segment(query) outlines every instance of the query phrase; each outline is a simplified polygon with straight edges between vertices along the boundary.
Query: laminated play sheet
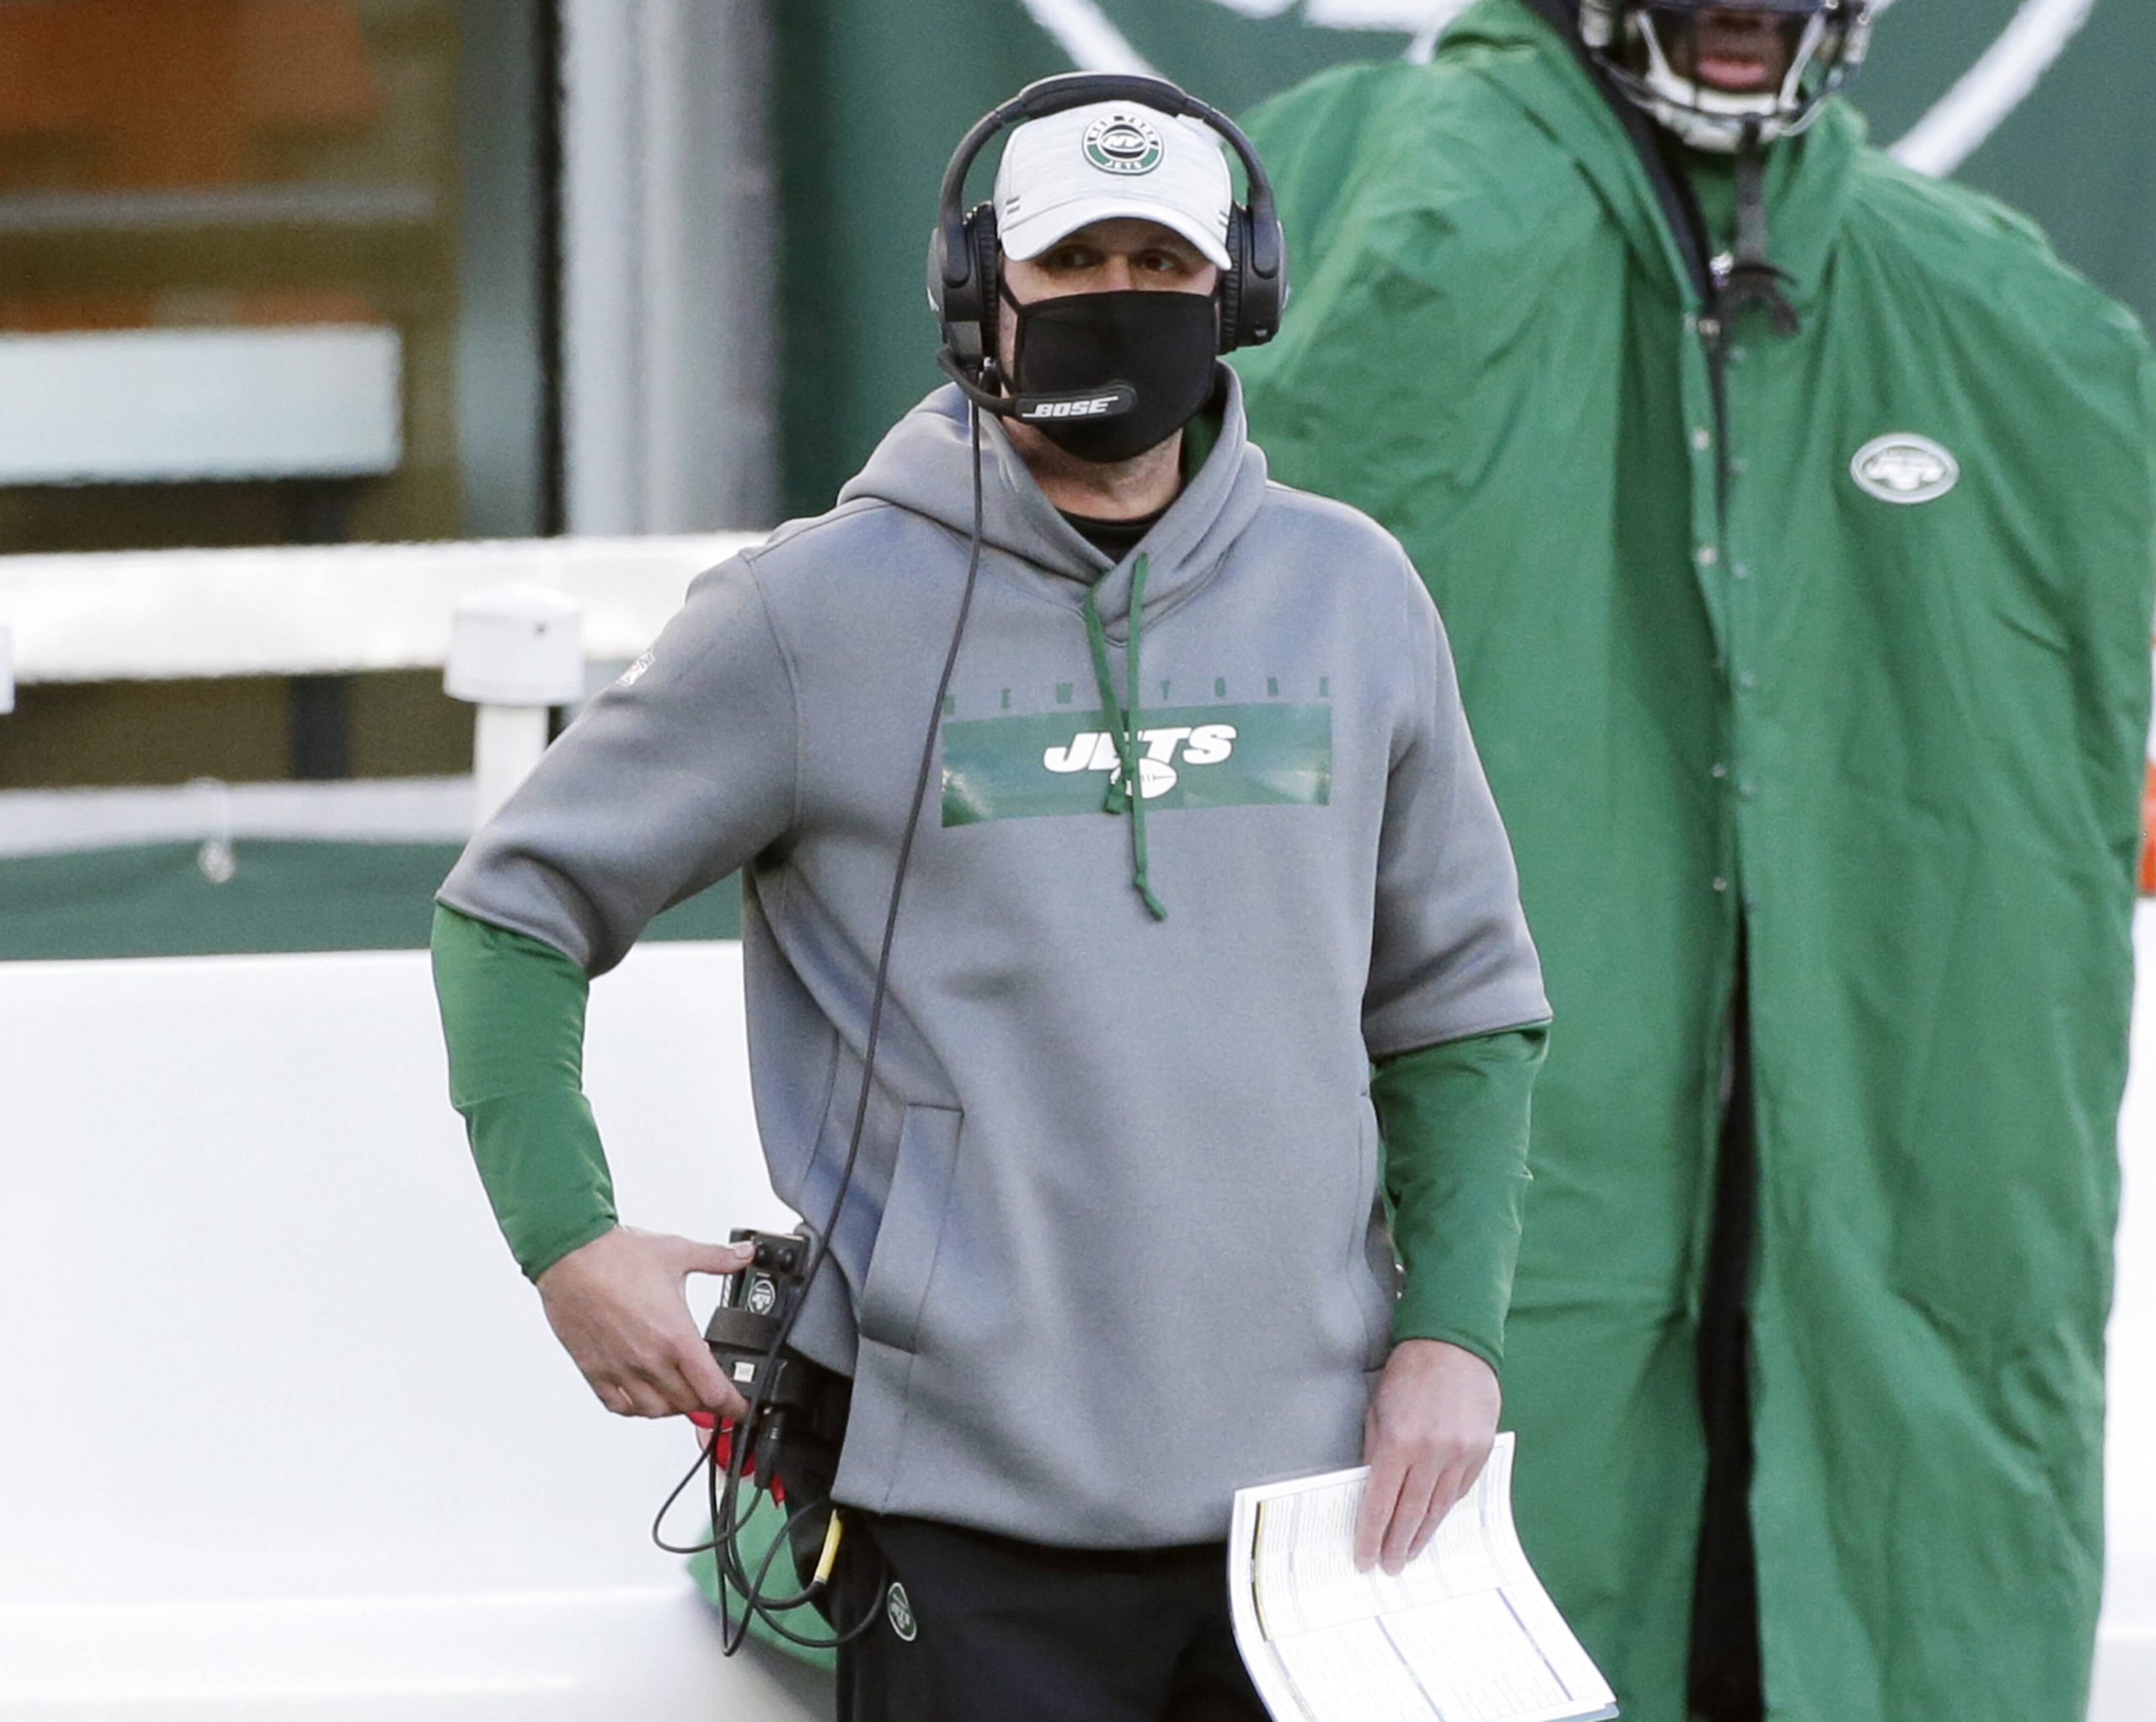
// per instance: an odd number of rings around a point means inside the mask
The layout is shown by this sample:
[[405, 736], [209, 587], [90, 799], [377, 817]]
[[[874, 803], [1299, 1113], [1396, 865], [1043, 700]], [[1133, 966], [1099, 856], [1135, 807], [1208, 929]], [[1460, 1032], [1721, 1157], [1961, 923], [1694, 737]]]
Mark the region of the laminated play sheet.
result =
[[1353, 1566], [1353, 1532], [1368, 1477], [1365, 1467], [1238, 1490], [1230, 1541], [1230, 1598], [1238, 1645], [1275, 1722], [1590, 1722], [1617, 1714], [1613, 1693], [1533, 1573], [1513, 1527], [1509, 1499], [1514, 1437], [1502, 1434], [1476, 1485], [1449, 1514], [1427, 1548], [1396, 1576]]

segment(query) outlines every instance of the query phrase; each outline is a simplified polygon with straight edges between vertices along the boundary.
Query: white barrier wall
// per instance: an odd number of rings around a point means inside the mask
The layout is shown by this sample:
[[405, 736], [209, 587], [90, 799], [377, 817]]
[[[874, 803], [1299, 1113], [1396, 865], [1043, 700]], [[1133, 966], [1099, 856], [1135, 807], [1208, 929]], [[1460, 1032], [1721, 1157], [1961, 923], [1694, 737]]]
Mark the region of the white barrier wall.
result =
[[[0, 1718], [408, 1722], [786, 1721], [826, 1714], [818, 1679], [772, 1658], [721, 1663], [712, 1619], [672, 1558], [645, 1539], [651, 1511], [694, 1452], [680, 1427], [622, 1421], [599, 1410], [547, 1332], [535, 1298], [498, 1242], [451, 1113], [423, 953], [0, 965], [0, 1080], [12, 1218], [0, 1277]], [[595, 989], [587, 1076], [632, 1222], [718, 1238], [732, 1224], [780, 1221], [756, 1160], [745, 1083], [737, 946], [645, 946]], [[2156, 985], [2145, 979], [2126, 1138], [2128, 1184], [2112, 1374], [2111, 1585], [2095, 1719], [2147, 1722], [2156, 1682]], [[2139, 926], [2143, 976], [2156, 975], [2156, 911]]]
[[[357, 1719], [778, 1722], [828, 1714], [814, 1678], [770, 1655], [721, 1662], [713, 1620], [675, 1559], [648, 1543], [650, 1516], [695, 1451], [683, 1426], [624, 1421], [600, 1409], [553, 1341], [534, 1296], [495, 1235], [452, 1112], [424, 952], [0, 966], [0, 1052], [13, 1220], [0, 1263], [0, 1718]], [[746, 1096], [737, 946], [648, 946], [595, 989], [588, 1082], [612, 1149], [623, 1209], [640, 1224], [723, 1238], [728, 1225], [782, 1220], [760, 1173]]]

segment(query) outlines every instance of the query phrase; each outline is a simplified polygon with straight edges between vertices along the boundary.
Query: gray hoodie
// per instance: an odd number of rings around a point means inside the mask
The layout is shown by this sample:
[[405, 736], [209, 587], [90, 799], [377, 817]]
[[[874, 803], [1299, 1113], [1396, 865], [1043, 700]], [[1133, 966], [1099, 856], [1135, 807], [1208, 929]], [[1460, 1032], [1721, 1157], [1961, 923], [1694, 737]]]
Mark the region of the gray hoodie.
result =
[[[1464, 721], [1440, 621], [1399, 545], [1360, 513], [1268, 482], [1225, 368], [1223, 424], [1210, 456], [1133, 557], [1114, 568], [1054, 509], [993, 421], [986, 430], [984, 563], [905, 893], [862, 1154], [797, 1344], [856, 1380], [838, 1499], [1062, 1545], [1150, 1547], [1220, 1537], [1238, 1484], [1358, 1459], [1369, 1379], [1386, 1357], [1396, 1273], [1382, 1213], [1369, 1060], [1547, 1017], [1508, 845]], [[828, 1217], [857, 1103], [870, 994], [899, 842], [966, 567], [973, 500], [965, 407], [945, 388], [895, 426], [835, 509], [702, 575], [652, 652], [585, 711], [466, 854], [440, 894], [450, 907], [558, 946], [595, 975], [669, 903], [741, 868], [750, 1061], [759, 1131], [776, 1192], [817, 1227]], [[1142, 796], [1125, 796], [1084, 612], [1092, 594], [1117, 701], [1129, 701], [1132, 587], [1144, 564], [1136, 686]], [[1141, 811], [1156, 919], [1134, 877], [1134, 812]]]

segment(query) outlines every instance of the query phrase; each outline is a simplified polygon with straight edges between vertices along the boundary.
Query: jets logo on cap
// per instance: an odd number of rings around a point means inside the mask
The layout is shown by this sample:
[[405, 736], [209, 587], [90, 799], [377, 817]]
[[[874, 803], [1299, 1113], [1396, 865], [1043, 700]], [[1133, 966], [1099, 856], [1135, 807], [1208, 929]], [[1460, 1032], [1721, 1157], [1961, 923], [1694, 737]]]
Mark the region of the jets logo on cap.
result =
[[1151, 173], [1163, 159], [1164, 147], [1159, 132], [1142, 117], [1129, 114], [1117, 114], [1098, 120], [1087, 129], [1083, 140], [1083, 152], [1089, 163], [1103, 172], [1126, 177]]
[[1851, 464], [1851, 476], [1862, 489], [1881, 501], [1903, 506], [1919, 505], [1943, 497], [1956, 488], [1961, 475], [1958, 462], [1947, 448], [1928, 438], [1908, 432], [1879, 437], [1859, 450]]

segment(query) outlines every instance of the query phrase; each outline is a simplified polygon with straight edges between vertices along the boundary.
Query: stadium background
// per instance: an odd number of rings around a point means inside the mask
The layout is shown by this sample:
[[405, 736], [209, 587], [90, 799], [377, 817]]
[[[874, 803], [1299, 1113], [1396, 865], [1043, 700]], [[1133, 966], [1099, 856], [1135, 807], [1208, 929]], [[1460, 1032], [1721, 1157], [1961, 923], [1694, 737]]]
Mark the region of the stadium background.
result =
[[[403, 440], [394, 466], [357, 478], [13, 483], [0, 451], [0, 554], [758, 527], [823, 508], [889, 422], [937, 381], [919, 276], [936, 181], [953, 138], [1003, 93], [1070, 65], [1158, 69], [1235, 112], [1332, 61], [1421, 52], [1461, 0], [836, 0], [791, 6], [733, 0], [30, 0], [0, 9], [0, 346], [72, 331], [360, 325], [396, 333]], [[2156, 232], [2137, 77], [2156, 51], [2156, 11], [2116, 0], [1897, 0], [1854, 91], [1882, 141], [1934, 131], [1923, 152], [2035, 216], [2068, 259], [2147, 316], [2156, 310]], [[0, 957], [413, 945], [424, 937], [425, 897], [456, 847], [455, 827], [352, 845], [304, 838], [355, 834], [329, 796], [322, 819], [238, 842], [228, 877], [206, 879], [193, 845], [86, 838], [127, 823], [124, 807], [84, 824], [80, 802], [0, 804]], [[428, 666], [355, 674], [170, 676], [152, 665], [124, 682], [40, 674], [28, 642], [19, 710], [0, 729], [0, 790], [452, 776], [465, 768], [469, 724]], [[667, 929], [709, 936], [734, 925], [725, 888]], [[35, 413], [17, 403], [18, 435], [34, 440]], [[0, 582], [58, 578], [19, 563]]]
[[[618, 1635], [681, 1673], [696, 1630], [632, 1586], [664, 1568], [629, 1522], [677, 1443], [574, 1418], [559, 1370], [484, 1234], [446, 1107], [422, 985], [429, 898], [469, 824], [472, 715], [440, 689], [450, 594], [500, 573], [573, 588], [585, 602], [591, 684], [611, 674], [723, 537], [822, 508], [889, 422], [937, 381], [920, 275], [936, 180], [959, 131], [1022, 82], [1076, 65], [1157, 69], [1236, 112], [1332, 61], [1421, 51], [1454, 0], [13, 0], [0, 5], [0, 626], [13, 621], [20, 690], [0, 726], [0, 1038], [16, 1140], [43, 1146], [24, 1193], [45, 1224], [0, 1274], [5, 1367], [51, 1411], [0, 1430], [18, 1539], [0, 1564], [0, 1716], [136, 1712], [83, 1674], [124, 1636], [168, 1675], [208, 1640], [197, 1615], [99, 1615], [118, 1597], [456, 1590], [468, 1601], [538, 1586], [516, 1655], [535, 1663], [587, 1623], [651, 1605]], [[1854, 93], [1876, 131], [2036, 218], [2067, 259], [2148, 318], [2156, 316], [2156, 141], [2145, 120], [2156, 11], [2141, 0], [1896, 0]], [[10, 369], [76, 337], [387, 330], [397, 349], [394, 450], [363, 471], [188, 472], [182, 425], [169, 470], [50, 473], [39, 465], [42, 409]], [[670, 948], [632, 960], [594, 1019], [593, 1081], [642, 1214], [687, 1229], [736, 1208], [749, 1123], [739, 1069], [734, 893], [725, 884], [670, 917]], [[2130, 1539], [2124, 1620], [2141, 1670], [2156, 1671], [2156, 1493], [2143, 1458], [2113, 1473]], [[295, 616], [339, 582], [399, 648], [279, 655]], [[389, 1325], [430, 1336], [420, 1393], [398, 1381], [382, 1318], [345, 1295], [382, 1270], [368, 1224], [412, 1283]], [[308, 1656], [395, 1662], [378, 1645], [291, 1637], [280, 1614], [239, 1612], [217, 1628]], [[283, 1397], [211, 1398], [218, 1367], [235, 1351], [287, 1371]], [[511, 540], [477, 573], [451, 547], [408, 563], [348, 544]], [[146, 1401], [182, 1434], [146, 1456], [113, 1439]], [[2145, 1357], [2156, 1302], [2127, 1263], [2121, 1310]], [[393, 955], [137, 964], [72, 959], [341, 951]], [[431, 1631], [408, 1596], [368, 1629], [401, 1644]], [[139, 1375], [117, 1394], [84, 1359], [124, 1346]], [[2156, 1432], [2156, 1399], [2122, 1401], [2123, 1441]], [[718, 1154], [673, 1127], [687, 1106], [731, 1144]], [[506, 1358], [472, 1383], [457, 1334]], [[639, 1714], [697, 1714], [693, 1680]], [[268, 552], [256, 562], [179, 555], [181, 546]], [[418, 1714], [414, 1674], [381, 1714]], [[582, 1712], [524, 1693], [524, 1718]], [[139, 1501], [97, 1479], [138, 1475]], [[309, 1461], [343, 1472], [330, 1499]]]
[[[1331, 62], [1413, 52], [1417, 29], [1351, 27], [1355, 19], [1405, 20], [1460, 10], [1406, 0], [922, 0], [899, 8], [866, 0], [779, 8], [777, 77], [787, 280], [784, 503], [790, 514], [819, 510], [892, 418], [935, 382], [917, 280], [936, 182], [953, 138], [1001, 93], [1080, 60], [1097, 67], [1130, 62], [1123, 50], [1236, 113]], [[1882, 143], [1906, 137], [2019, 19], [2031, 54], [2065, 45], [2030, 93], [1961, 167], [1958, 178], [2014, 203], [2043, 225], [2064, 257], [2148, 318], [2156, 312], [2156, 223], [2147, 190], [2153, 151], [2139, 79], [2156, 51], [2156, 8], [2088, 0], [1900, 0], [1881, 19], [1872, 57], [1850, 89]]]
[[[1077, 64], [1159, 69], [1235, 112], [1337, 60], [1418, 53], [1460, 0], [835, 0], [789, 6], [739, 0], [31, 0], [0, 9], [0, 338], [135, 328], [387, 325], [402, 342], [403, 449], [395, 469], [346, 481], [10, 483], [0, 459], [0, 554], [760, 526], [822, 508], [892, 419], [936, 381], [919, 278], [935, 183], [952, 140], [985, 107], [1024, 81]], [[2042, 222], [2067, 258], [2147, 316], [2156, 310], [2156, 233], [2137, 77], [2156, 51], [2156, 11], [2117, 0], [1898, 0], [1854, 93], [1884, 141], [1957, 113], [1967, 128], [1945, 158]], [[424, 937], [425, 895], [456, 845], [453, 830], [414, 842], [243, 841], [230, 878], [205, 881], [190, 845], [138, 842], [92, 854], [77, 820], [19, 802], [0, 825], [0, 957], [406, 945]], [[286, 779], [440, 777], [464, 769], [469, 725], [431, 671], [40, 683], [33, 656], [17, 712], [0, 730], [0, 791]], [[709, 936], [733, 925], [724, 889], [669, 928]]]

